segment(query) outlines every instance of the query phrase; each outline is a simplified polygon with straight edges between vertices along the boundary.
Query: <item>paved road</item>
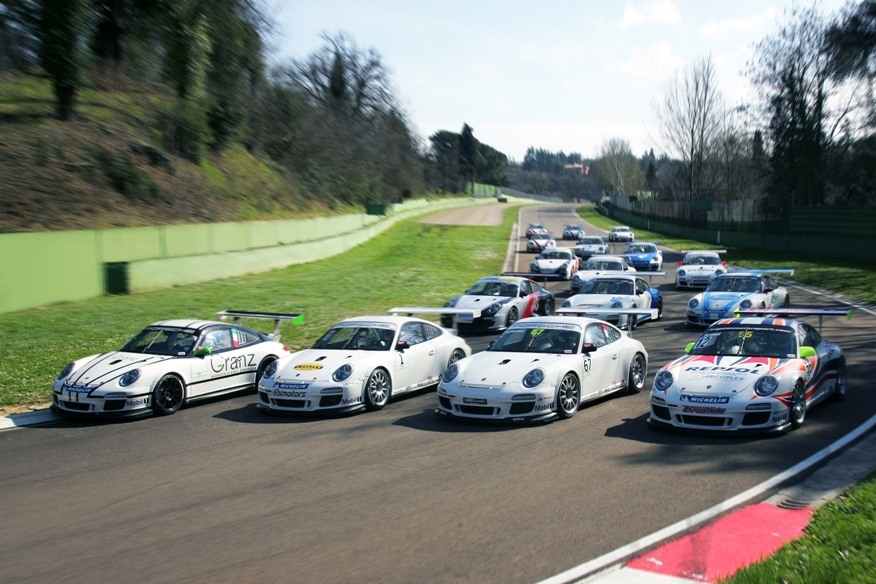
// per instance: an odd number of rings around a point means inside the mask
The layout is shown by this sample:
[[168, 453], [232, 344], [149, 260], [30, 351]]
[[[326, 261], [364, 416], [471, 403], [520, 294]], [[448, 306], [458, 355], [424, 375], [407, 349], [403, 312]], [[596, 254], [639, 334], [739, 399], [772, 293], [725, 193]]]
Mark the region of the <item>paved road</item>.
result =
[[[242, 582], [346, 582], [529, 583], [539, 581], [697, 513], [759, 483], [797, 463], [873, 415], [876, 405], [867, 382], [876, 375], [872, 330], [876, 317], [860, 313], [850, 322], [825, 321], [825, 335], [840, 342], [849, 353], [849, 395], [846, 401], [813, 410], [805, 427], [788, 435], [763, 439], [694, 437], [654, 432], [646, 426], [648, 393], [613, 397], [585, 406], [572, 420], [525, 428], [485, 427], [448, 422], [435, 416], [433, 391], [407, 397], [379, 412], [333, 419], [275, 418], [257, 412], [252, 394], [184, 409], [174, 416], [116, 424], [64, 423], [0, 432], [0, 500], [4, 501], [0, 534], [0, 582]], [[670, 277], [661, 287], [667, 298], [663, 321], [640, 326], [636, 333], [651, 353], [651, 374], [697, 336], [681, 324], [688, 293], [673, 291]], [[527, 207], [521, 222], [539, 221], [556, 230], [572, 219], [570, 206]], [[824, 298], [795, 289], [794, 304], [825, 305]]]

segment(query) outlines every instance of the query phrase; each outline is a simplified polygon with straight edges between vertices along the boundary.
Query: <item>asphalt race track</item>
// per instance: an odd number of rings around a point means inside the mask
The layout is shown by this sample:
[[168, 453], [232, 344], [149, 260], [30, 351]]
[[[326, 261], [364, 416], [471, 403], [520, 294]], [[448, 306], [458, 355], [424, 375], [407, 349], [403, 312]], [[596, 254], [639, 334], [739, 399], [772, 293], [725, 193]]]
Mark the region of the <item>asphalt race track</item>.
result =
[[[435, 391], [425, 391], [390, 404], [382, 411], [336, 418], [292, 418], [268, 416], [256, 410], [254, 394], [189, 407], [170, 417], [106, 424], [68, 421], [0, 432], [2, 527], [0, 531], [0, 582], [231, 582], [530, 583], [543, 580], [709, 508], [787, 469], [844, 435], [876, 413], [876, 403], [867, 380], [876, 377], [874, 329], [876, 316], [858, 309], [851, 321], [825, 318], [824, 335], [840, 344], [847, 354], [849, 391], [845, 401], [811, 409], [804, 428], [776, 437], [744, 438], [679, 435], [652, 430], [646, 423], [652, 374], [699, 335], [682, 324], [689, 291], [675, 291], [673, 269], [681, 254], [664, 252], [667, 280], [654, 279], [664, 295], [664, 318], [641, 326], [634, 333], [650, 352], [649, 379], [641, 395], [617, 395], [586, 405], [571, 420], [527, 427], [494, 427], [450, 422], [434, 415]], [[564, 223], [578, 222], [568, 204], [524, 208], [520, 223], [542, 222], [559, 235]], [[792, 306], [843, 307], [826, 296], [791, 287]], [[526, 270], [533, 254], [520, 251], [517, 269]], [[483, 349], [492, 337], [470, 337], [474, 350]], [[550, 285], [561, 298], [568, 294], [568, 283]]]

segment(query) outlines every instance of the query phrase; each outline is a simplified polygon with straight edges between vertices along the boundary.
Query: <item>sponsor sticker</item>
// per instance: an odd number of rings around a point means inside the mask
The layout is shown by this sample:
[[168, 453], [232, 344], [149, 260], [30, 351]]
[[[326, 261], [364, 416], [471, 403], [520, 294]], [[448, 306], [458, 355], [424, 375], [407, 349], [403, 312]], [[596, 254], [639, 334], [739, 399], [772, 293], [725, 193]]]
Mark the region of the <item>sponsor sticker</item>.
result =
[[294, 367], [295, 370], [304, 370], [311, 371], [323, 369], [323, 365], [316, 363], [302, 363]]
[[692, 403], [707, 404], [724, 404], [729, 403], [729, 396], [706, 396], [684, 395], [679, 396], [682, 401], [687, 401]]
[[92, 390], [85, 387], [73, 386], [65, 386], [64, 391], [71, 393], [88, 393]]
[[276, 387], [283, 389], [305, 389], [310, 385], [307, 383], [278, 383]]
[[717, 407], [709, 406], [700, 406], [684, 405], [683, 408], [683, 413], [708, 414], [725, 414], [726, 408]]
[[481, 398], [472, 398], [464, 397], [463, 399], [463, 403], [470, 404], [479, 404], [484, 405], [488, 404], [487, 399]]

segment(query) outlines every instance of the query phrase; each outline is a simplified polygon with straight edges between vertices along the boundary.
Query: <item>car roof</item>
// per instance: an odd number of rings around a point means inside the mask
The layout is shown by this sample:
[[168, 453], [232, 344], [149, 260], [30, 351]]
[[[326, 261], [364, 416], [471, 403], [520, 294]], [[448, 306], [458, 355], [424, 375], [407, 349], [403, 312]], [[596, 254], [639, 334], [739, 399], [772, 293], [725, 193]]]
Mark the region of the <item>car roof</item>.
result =
[[[190, 319], [172, 319], [155, 322], [147, 326], [155, 327], [158, 326], [162, 327], [201, 330], [208, 327], [218, 325], [225, 325], [227, 326], [233, 323], [208, 320]], [[238, 328], [243, 328], [248, 329], [248, 327], [234, 325]]]
[[708, 256], [711, 257], [720, 257], [717, 252], [709, 251], [690, 251], [685, 254], [685, 257]]
[[524, 280], [528, 280], [529, 279], [519, 276], [500, 276], [495, 275], [483, 277], [475, 282], [486, 281], [504, 281], [518, 283]]
[[630, 228], [629, 226], [623, 225], [617, 225], [612, 227], [613, 230], [629, 230]]
[[586, 261], [597, 260], [608, 260], [619, 261], [624, 262], [625, 260], [622, 256], [602, 254], [593, 255]]
[[412, 321], [426, 322], [434, 326], [438, 326], [433, 323], [417, 317], [404, 316], [398, 315], [363, 315], [365, 316], [350, 317], [337, 322], [333, 326], [338, 326], [351, 323], [368, 322], [373, 322], [386, 324], [400, 325]]
[[591, 323], [609, 324], [604, 321], [596, 318], [571, 315], [554, 315], [552, 316], [535, 316], [519, 320], [513, 324], [511, 328], [537, 328], [538, 326], [563, 325], [575, 325], [583, 327]]
[[756, 316], [744, 316], [740, 317], [728, 318], [717, 321], [710, 326], [709, 329], [719, 328], [726, 326], [756, 326], [779, 327], [792, 327], [797, 324], [797, 320], [784, 317], [766, 316], [768, 317]]

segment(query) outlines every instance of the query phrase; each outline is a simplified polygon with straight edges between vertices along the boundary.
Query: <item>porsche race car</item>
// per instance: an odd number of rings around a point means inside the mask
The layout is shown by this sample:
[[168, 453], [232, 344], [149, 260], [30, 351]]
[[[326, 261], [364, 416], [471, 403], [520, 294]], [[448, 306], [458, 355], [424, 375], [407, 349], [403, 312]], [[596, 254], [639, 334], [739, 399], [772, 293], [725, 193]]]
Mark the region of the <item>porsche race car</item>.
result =
[[545, 249], [530, 264], [531, 273], [549, 275], [553, 274], [564, 280], [570, 280], [578, 271], [579, 259], [569, 248], [559, 247]]
[[[658, 320], [662, 318], [663, 306], [663, 299], [659, 290], [651, 286], [639, 273], [633, 274], [620, 272], [597, 275], [583, 283], [578, 292], [563, 301], [561, 309], [590, 309], [588, 314], [611, 323], [623, 329], [630, 325], [634, 328], [637, 324], [651, 319]], [[616, 309], [655, 309], [654, 315], [646, 311], [634, 315], [618, 313]], [[663, 272], [647, 274], [651, 276], [666, 276]], [[604, 308], [605, 312], [594, 312]]]
[[412, 316], [364, 316], [345, 319], [335, 324], [309, 349], [295, 353], [271, 364], [262, 375], [258, 388], [258, 407], [266, 412], [307, 413], [341, 413], [362, 410], [380, 410], [398, 395], [435, 385], [446, 367], [471, 354], [471, 348], [463, 339], [428, 321]]
[[595, 255], [605, 254], [608, 250], [608, 246], [602, 238], [598, 236], [586, 236], [579, 239], [576, 245], [572, 247], [572, 251], [579, 257], [586, 260]]
[[547, 249], [556, 247], [556, 241], [552, 234], [546, 231], [537, 233], [527, 238], [527, 252], [540, 252]]
[[455, 320], [457, 325], [486, 330], [501, 330], [511, 325], [518, 320], [536, 315], [550, 315], [554, 313], [555, 302], [553, 293], [529, 278], [520, 276], [488, 276], [478, 280], [462, 295], [449, 300], [445, 305], [446, 308], [462, 309], [480, 311], [475, 316], [470, 313], [454, 314], [449, 313], [441, 315], [441, 324], [446, 328], [452, 328]]
[[819, 330], [796, 318], [807, 316], [850, 316], [847, 310], [821, 309], [760, 309], [740, 312], [739, 316], [720, 320], [709, 327], [696, 342], [687, 346], [685, 355], [667, 364], [656, 374], [650, 396], [650, 414], [648, 421], [651, 425], [664, 428], [713, 431], [726, 433], [779, 431], [801, 427], [810, 407], [827, 399], [842, 400], [847, 392], [845, 357], [840, 347], [823, 338]]
[[728, 271], [726, 266], [727, 262], [721, 260], [719, 253], [726, 253], [726, 250], [698, 250], [694, 251], [683, 251], [684, 257], [678, 264], [675, 279], [675, 289], [706, 287], [715, 277]]
[[568, 224], [564, 226], [562, 233], [562, 240], [577, 240], [585, 236], [585, 232], [584, 227], [579, 224]]
[[[302, 315], [291, 314], [227, 311], [218, 314], [222, 318], [231, 317], [235, 322], [182, 319], [160, 321], [147, 326], [118, 350], [82, 358], [66, 365], [53, 383], [52, 409], [62, 414], [86, 416], [119, 417], [173, 414], [185, 404], [197, 400], [254, 388], [269, 366], [289, 354], [279, 339], [279, 323], [286, 320], [301, 325]], [[275, 323], [274, 333], [268, 334], [239, 326], [240, 318], [272, 319]]]
[[763, 269], [761, 270], [735, 270], [716, 276], [704, 291], [691, 298], [688, 303], [685, 323], [689, 326], [707, 326], [717, 321], [733, 315], [736, 311], [752, 308], [786, 308], [790, 306], [790, 295], [787, 289], [779, 285], [773, 274], [794, 274], [792, 269]]
[[549, 316], [518, 321], [499, 336], [488, 349], [452, 364], [443, 374], [438, 389], [438, 405], [435, 413], [453, 418], [497, 422], [534, 422], [574, 416], [581, 404], [618, 391], [637, 393], [643, 389], [647, 372], [648, 354], [642, 343], [612, 325], [601, 320], [573, 315]]
[[617, 272], [636, 272], [637, 270], [629, 265], [626, 258], [622, 256], [606, 255], [594, 255], [583, 263], [576, 274], [572, 278], [570, 285], [571, 293], [576, 293], [586, 281], [596, 276], [608, 273], [613, 274]]
[[630, 243], [622, 255], [627, 259], [628, 263], [638, 271], [661, 271], [663, 266], [663, 257], [662, 252], [655, 243], [642, 242]]
[[632, 242], [635, 238], [634, 234], [628, 226], [613, 226], [608, 235], [608, 242]]

